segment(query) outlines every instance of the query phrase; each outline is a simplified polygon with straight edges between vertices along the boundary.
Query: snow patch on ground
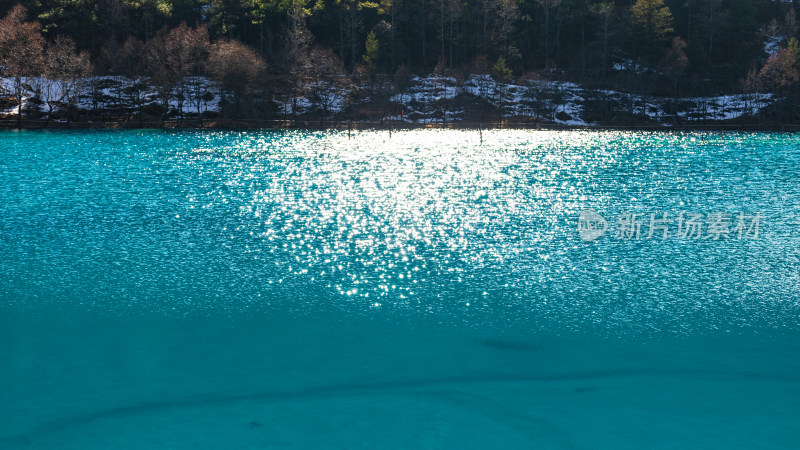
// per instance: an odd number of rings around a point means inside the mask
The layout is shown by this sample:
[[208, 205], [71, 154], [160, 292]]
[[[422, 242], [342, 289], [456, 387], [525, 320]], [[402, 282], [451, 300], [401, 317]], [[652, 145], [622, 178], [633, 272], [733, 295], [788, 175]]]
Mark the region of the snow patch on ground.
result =
[[[46, 114], [49, 110], [57, 111], [69, 101], [65, 96], [70, 90], [77, 91], [72, 100], [74, 108], [85, 111], [137, 109], [137, 105], [161, 105], [162, 101], [157, 90], [147, 82], [146, 78], [134, 79], [122, 76], [97, 76], [85, 78], [68, 83], [60, 80], [50, 80], [40, 77], [28, 77], [22, 79], [24, 87], [22, 102], [23, 111], [36, 110]], [[189, 77], [174, 86], [169, 96], [168, 106], [170, 118], [181, 116], [181, 109], [184, 116], [197, 116], [208, 111], [218, 111], [221, 92], [216, 83], [203, 77]], [[13, 95], [15, 79], [11, 78], [0, 78], [0, 92], [7, 96]], [[16, 114], [16, 106], [0, 111], [4, 114]]]
[[[677, 99], [647, 96], [608, 90], [588, 90], [570, 82], [532, 80], [522, 84], [510, 84], [498, 83], [488, 75], [472, 75], [459, 86], [454, 78], [432, 77], [419, 77], [412, 79], [410, 86], [403, 92], [392, 95], [391, 101], [400, 105], [405, 113], [402, 120], [413, 123], [440, 123], [445, 116], [448, 121], [456, 120], [463, 115], [463, 110], [448, 110], [449, 104], [461, 104], [456, 101], [447, 102], [463, 95], [486, 102], [501, 111], [504, 118], [514, 117], [538, 120], [567, 125], [590, 126], [598, 124], [586, 118], [585, 106], [589, 101], [598, 100], [615, 104], [618, 111], [625, 111], [669, 127], [677, 122], [694, 122], [712, 120], [729, 120], [756, 113], [774, 100], [772, 94], [741, 94]], [[401, 117], [391, 116], [385, 119], [401, 120]]]
[[[287, 116], [311, 114], [333, 119], [353, 103], [368, 104], [371, 94], [387, 97], [395, 112], [382, 118], [421, 124], [459, 121], [470, 118], [464, 108], [474, 113], [485, 105], [488, 117], [484, 120], [496, 121], [512, 119], [579, 126], [596, 126], [597, 115], [590, 112], [600, 104], [613, 108], [612, 116], [629, 117], [633, 115], [666, 126], [682, 123], [729, 120], [755, 114], [776, 100], [771, 94], [740, 94], [677, 99], [647, 96], [608, 90], [589, 90], [571, 82], [531, 80], [515, 83], [499, 83], [486, 74], [469, 76], [463, 80], [447, 76], [413, 77], [399, 93], [387, 80], [360, 85], [358, 97], [335, 80], [307, 86], [304, 96], [295, 99], [286, 96], [274, 99], [280, 113]], [[81, 95], [75, 98], [75, 106], [80, 110], [134, 112], [143, 107], [163, 105], [158, 92], [143, 78], [135, 79], [119, 76], [88, 77], [80, 81]], [[191, 77], [174, 87], [169, 100], [169, 117], [196, 117], [208, 112], [219, 112], [222, 93], [217, 84], [203, 77]], [[40, 78], [26, 78], [22, 109], [47, 113], [52, 105], [54, 111], [64, 107], [66, 85], [62, 82], [53, 82]], [[0, 91], [8, 98], [13, 93], [14, 79], [0, 77]], [[14, 101], [7, 101], [1, 114], [16, 114], [16, 106], [8, 107]]]
[[640, 65], [629, 59], [622, 59], [618, 62], [616, 62], [612, 65], [612, 69], [616, 71], [628, 71], [633, 72], [637, 74], [643, 74], [652, 70]]
[[281, 96], [273, 100], [277, 106], [279, 114], [286, 116], [291, 116], [295, 114], [301, 115], [315, 112], [321, 115], [327, 119], [332, 119], [347, 108], [350, 93], [348, 90], [334, 85], [327, 82], [321, 81], [316, 83], [311, 83], [304, 89], [308, 92], [305, 96], [293, 97]]
[[773, 99], [772, 94], [738, 94], [734, 95], [726, 95], [714, 97], [703, 97], [682, 99], [685, 101], [693, 103], [693, 107], [678, 113], [679, 117], [688, 121], [705, 120], [729, 120], [738, 118], [743, 116], [755, 114], [761, 109], [770, 104]]
[[778, 53], [779, 49], [780, 49], [779, 44], [782, 42], [783, 38], [779, 36], [766, 36], [764, 42], [764, 50], [767, 55], [772, 55]]

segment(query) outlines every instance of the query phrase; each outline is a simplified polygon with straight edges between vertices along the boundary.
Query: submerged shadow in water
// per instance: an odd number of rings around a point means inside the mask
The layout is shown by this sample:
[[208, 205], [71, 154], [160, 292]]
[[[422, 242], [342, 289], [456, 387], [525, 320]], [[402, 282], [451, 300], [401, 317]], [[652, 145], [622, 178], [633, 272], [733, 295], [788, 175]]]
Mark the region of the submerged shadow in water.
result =
[[493, 349], [526, 352], [536, 352], [542, 350], [537, 346], [527, 342], [510, 340], [496, 339], [484, 339], [477, 342], [481, 345]]
[[[732, 376], [753, 380], [767, 380], [796, 383], [800, 381], [800, 377], [779, 376], [745, 372], [737, 373], [718, 370], [671, 370], [643, 368], [639, 369], [621, 369], [536, 375], [494, 374], [448, 377], [377, 383], [355, 383], [320, 386], [297, 390], [281, 392], [280, 391], [238, 395], [211, 395], [179, 400], [150, 402], [101, 410], [95, 412], [62, 418], [45, 422], [24, 433], [0, 437], [0, 448], [13, 444], [26, 446], [39, 434], [52, 433], [104, 419], [129, 416], [167, 409], [202, 407], [231, 404], [249, 401], [272, 403], [284, 401], [297, 401], [323, 397], [329, 398], [355, 396], [397, 394], [441, 396], [443, 391], [452, 391], [454, 386], [463, 385], [475, 385], [493, 383], [542, 383], [572, 381], [582, 381], [630, 377], [673, 376], [719, 378], [730, 380]], [[461, 394], [470, 395], [459, 390]]]

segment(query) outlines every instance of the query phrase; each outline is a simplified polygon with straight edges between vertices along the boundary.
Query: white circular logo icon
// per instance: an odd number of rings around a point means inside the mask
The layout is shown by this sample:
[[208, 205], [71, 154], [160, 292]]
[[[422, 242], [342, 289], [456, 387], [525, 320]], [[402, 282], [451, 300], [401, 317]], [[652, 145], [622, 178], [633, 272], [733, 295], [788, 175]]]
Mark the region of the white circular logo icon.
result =
[[600, 214], [593, 210], [583, 210], [580, 214], [578, 222], [578, 230], [580, 238], [585, 241], [593, 241], [603, 236], [608, 228], [608, 223]]

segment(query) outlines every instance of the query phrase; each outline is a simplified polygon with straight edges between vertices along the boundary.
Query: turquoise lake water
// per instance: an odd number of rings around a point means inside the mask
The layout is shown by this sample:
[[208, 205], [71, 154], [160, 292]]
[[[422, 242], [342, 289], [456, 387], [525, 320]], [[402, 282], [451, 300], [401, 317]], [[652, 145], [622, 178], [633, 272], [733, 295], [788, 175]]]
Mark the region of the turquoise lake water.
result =
[[[285, 448], [800, 448], [800, 135], [772, 133], [670, 133], [579, 131], [417, 131], [395, 132], [317, 132], [5, 131], [0, 139], [0, 449]], [[587, 210], [607, 220], [604, 235], [584, 241], [578, 227]]]

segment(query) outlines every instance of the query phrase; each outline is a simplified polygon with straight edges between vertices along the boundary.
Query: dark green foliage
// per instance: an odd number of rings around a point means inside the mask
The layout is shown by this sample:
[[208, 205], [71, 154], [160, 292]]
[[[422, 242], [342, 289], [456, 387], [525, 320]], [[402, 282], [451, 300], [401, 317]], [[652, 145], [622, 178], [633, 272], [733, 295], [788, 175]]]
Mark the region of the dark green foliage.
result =
[[[17, 2], [27, 8], [26, 21], [37, 24], [46, 43], [61, 35], [74, 39], [77, 51], [87, 50], [98, 75], [125, 75], [132, 81], [120, 95], [136, 98], [142, 78], [160, 83], [164, 106], [176, 86], [182, 90], [181, 98], [188, 96], [180, 78], [193, 75], [216, 76], [232, 86], [256, 86], [260, 92], [287, 90], [286, 97], [296, 97], [332, 84], [352, 87], [352, 80], [369, 80], [374, 90], [387, 88], [374, 80], [397, 73], [426, 75], [434, 71], [447, 74], [484, 73], [506, 82], [529, 72], [544, 80], [573, 81], [589, 87], [677, 97], [716, 94], [741, 90], [749, 78], [751, 87], [767, 61], [764, 46], [765, 33], [776, 35], [782, 49], [800, 32], [794, 4], [756, 0], [25, 0], [0, 0], [0, 17], [5, 17]], [[232, 78], [250, 74], [203, 65], [207, 52], [199, 52], [194, 63], [181, 62], [192, 69], [171, 73], [172, 66], [163, 64], [175, 55], [160, 53], [171, 30], [181, 27], [183, 34], [202, 29], [210, 42], [237, 42], [247, 49], [247, 56], [227, 54], [229, 61], [252, 61], [255, 54], [269, 69], [260, 81], [234, 82]], [[244, 111], [246, 94], [237, 88], [229, 90], [230, 110]], [[602, 118], [618, 116], [624, 105], [594, 108], [594, 101], [588, 108]], [[325, 57], [324, 71], [315, 66], [312, 49]], [[346, 72], [323, 81], [320, 77], [332, 67]], [[326, 110], [318, 94], [314, 110]], [[136, 110], [146, 103], [142, 98], [133, 103]], [[288, 39], [300, 30], [308, 35]], [[760, 90], [778, 89], [761, 83]]]

